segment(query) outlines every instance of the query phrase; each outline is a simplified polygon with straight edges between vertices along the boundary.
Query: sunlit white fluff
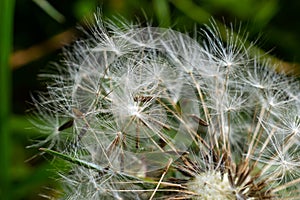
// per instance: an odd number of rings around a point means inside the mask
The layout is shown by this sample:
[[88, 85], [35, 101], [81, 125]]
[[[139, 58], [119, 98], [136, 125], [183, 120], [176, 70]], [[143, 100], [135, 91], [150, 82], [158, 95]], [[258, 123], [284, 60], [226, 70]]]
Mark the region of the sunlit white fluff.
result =
[[[35, 115], [40, 116], [42, 123], [35, 125], [50, 135], [45, 140], [37, 144], [61, 151], [75, 160], [80, 159], [99, 167], [100, 171], [83, 166], [73, 165], [72, 176], [62, 174], [66, 186], [65, 199], [194, 199], [211, 198], [213, 193], [224, 199], [263, 199], [298, 198], [300, 194], [297, 190], [300, 182], [299, 162], [299, 85], [296, 80], [274, 71], [275, 66], [269, 61], [262, 61], [260, 57], [251, 55], [252, 42], [247, 46], [246, 35], [236, 35], [232, 29], [225, 31], [225, 40], [214, 22], [202, 30], [201, 41], [170, 29], [164, 29], [147, 26], [142, 28], [126, 22], [119, 21], [120, 27], [111, 22], [104, 22], [98, 16], [92, 28], [87, 40], [80, 40], [71, 48], [65, 50], [62, 65], [57, 65], [56, 73], [43, 74], [52, 80], [47, 87], [47, 95], [42, 93], [34, 100], [36, 107]], [[71, 124], [63, 125], [68, 119]]]

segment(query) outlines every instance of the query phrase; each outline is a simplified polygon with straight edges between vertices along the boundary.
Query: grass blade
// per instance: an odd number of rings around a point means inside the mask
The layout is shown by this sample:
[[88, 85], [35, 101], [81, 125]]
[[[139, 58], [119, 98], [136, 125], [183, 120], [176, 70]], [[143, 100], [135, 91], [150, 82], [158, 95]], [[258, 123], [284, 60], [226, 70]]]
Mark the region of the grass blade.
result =
[[14, 2], [14, 0], [0, 0], [0, 22], [1, 26], [0, 31], [0, 95], [1, 93], [0, 102], [0, 165], [0, 194], [1, 198], [6, 200], [10, 199], [11, 190], [10, 171], [10, 155], [11, 149], [9, 119], [10, 115], [11, 99], [11, 72], [9, 66], [9, 58], [11, 50], [12, 38]]

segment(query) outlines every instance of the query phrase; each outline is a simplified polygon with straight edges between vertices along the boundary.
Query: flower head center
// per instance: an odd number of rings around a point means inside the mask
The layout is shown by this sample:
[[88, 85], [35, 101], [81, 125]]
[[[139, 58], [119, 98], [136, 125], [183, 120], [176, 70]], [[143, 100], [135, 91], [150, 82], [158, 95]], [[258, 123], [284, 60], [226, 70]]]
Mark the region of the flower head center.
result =
[[218, 199], [227, 200], [232, 200], [236, 199], [235, 195], [234, 195], [232, 187], [231, 187], [226, 173], [222, 177], [220, 172], [206, 172], [201, 174], [195, 176], [195, 177], [192, 181], [188, 183], [188, 187], [189, 189], [197, 194], [194, 199], [197, 200], [203, 199], [208, 200]]

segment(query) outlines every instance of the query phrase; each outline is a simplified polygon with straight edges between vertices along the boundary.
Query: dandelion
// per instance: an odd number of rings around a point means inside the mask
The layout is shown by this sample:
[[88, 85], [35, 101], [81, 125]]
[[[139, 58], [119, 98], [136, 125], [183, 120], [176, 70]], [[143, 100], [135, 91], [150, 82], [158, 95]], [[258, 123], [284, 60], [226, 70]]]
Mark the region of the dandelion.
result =
[[105, 23], [97, 16], [88, 40], [79, 40], [70, 51], [66, 50], [63, 61], [56, 65], [56, 74], [51, 73], [42, 75], [52, 80], [47, 86], [47, 94], [40, 93], [34, 100], [36, 108], [35, 114], [42, 119], [35, 125], [48, 134], [47, 138], [33, 146], [46, 147], [45, 151], [72, 163], [71, 170], [68, 174], [61, 172], [64, 188], [62, 199], [231, 199], [300, 199], [299, 120], [300, 107], [299, 94], [299, 83], [294, 79], [273, 71], [271, 62], [262, 60], [259, 56], [250, 56], [251, 47], [245, 45], [246, 37], [242, 39], [234, 35], [232, 30], [227, 30], [226, 35], [227, 40], [223, 41], [215, 24], [202, 30], [202, 42], [174, 30], [149, 27], [142, 28], [122, 21], [121, 28], [109, 21]]

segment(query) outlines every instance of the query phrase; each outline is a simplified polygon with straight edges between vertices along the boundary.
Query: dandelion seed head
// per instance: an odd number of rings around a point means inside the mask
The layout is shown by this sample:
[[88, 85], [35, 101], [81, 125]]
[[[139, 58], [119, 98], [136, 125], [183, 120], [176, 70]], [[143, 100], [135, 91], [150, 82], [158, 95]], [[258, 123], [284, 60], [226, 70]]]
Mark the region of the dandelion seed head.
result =
[[[47, 93], [41, 93], [33, 100], [36, 108], [34, 114], [42, 121], [34, 124], [46, 135], [45, 139], [37, 144], [57, 149], [70, 159], [73, 167], [70, 175], [61, 175], [66, 185], [65, 191], [67, 199], [148, 199], [153, 197], [159, 199], [267, 199], [296, 198], [300, 196], [299, 189], [300, 178], [299, 163], [300, 122], [299, 117], [299, 83], [292, 79], [271, 69], [274, 65], [269, 61], [264, 61], [259, 57], [250, 54], [253, 43], [246, 45], [246, 35], [239, 31], [237, 37], [232, 27], [221, 34], [215, 22], [203, 29], [201, 41], [173, 30], [147, 26], [143, 27], [120, 21], [118, 26], [110, 21], [104, 23], [100, 17], [96, 17], [96, 24], [92, 26], [87, 39], [76, 42], [73, 47], [65, 50], [61, 64], [56, 64], [56, 72], [44, 73], [43, 77], [51, 80], [46, 86]], [[75, 164], [79, 159], [83, 166]]]
[[205, 173], [197, 175], [194, 180], [189, 182], [187, 186], [189, 190], [190, 190], [196, 193], [195, 197], [193, 199], [197, 200], [204, 199], [210, 200], [217, 199], [232, 200], [236, 199], [227, 177], [225, 173], [223, 176], [220, 172], [207, 172], [209, 173]]

